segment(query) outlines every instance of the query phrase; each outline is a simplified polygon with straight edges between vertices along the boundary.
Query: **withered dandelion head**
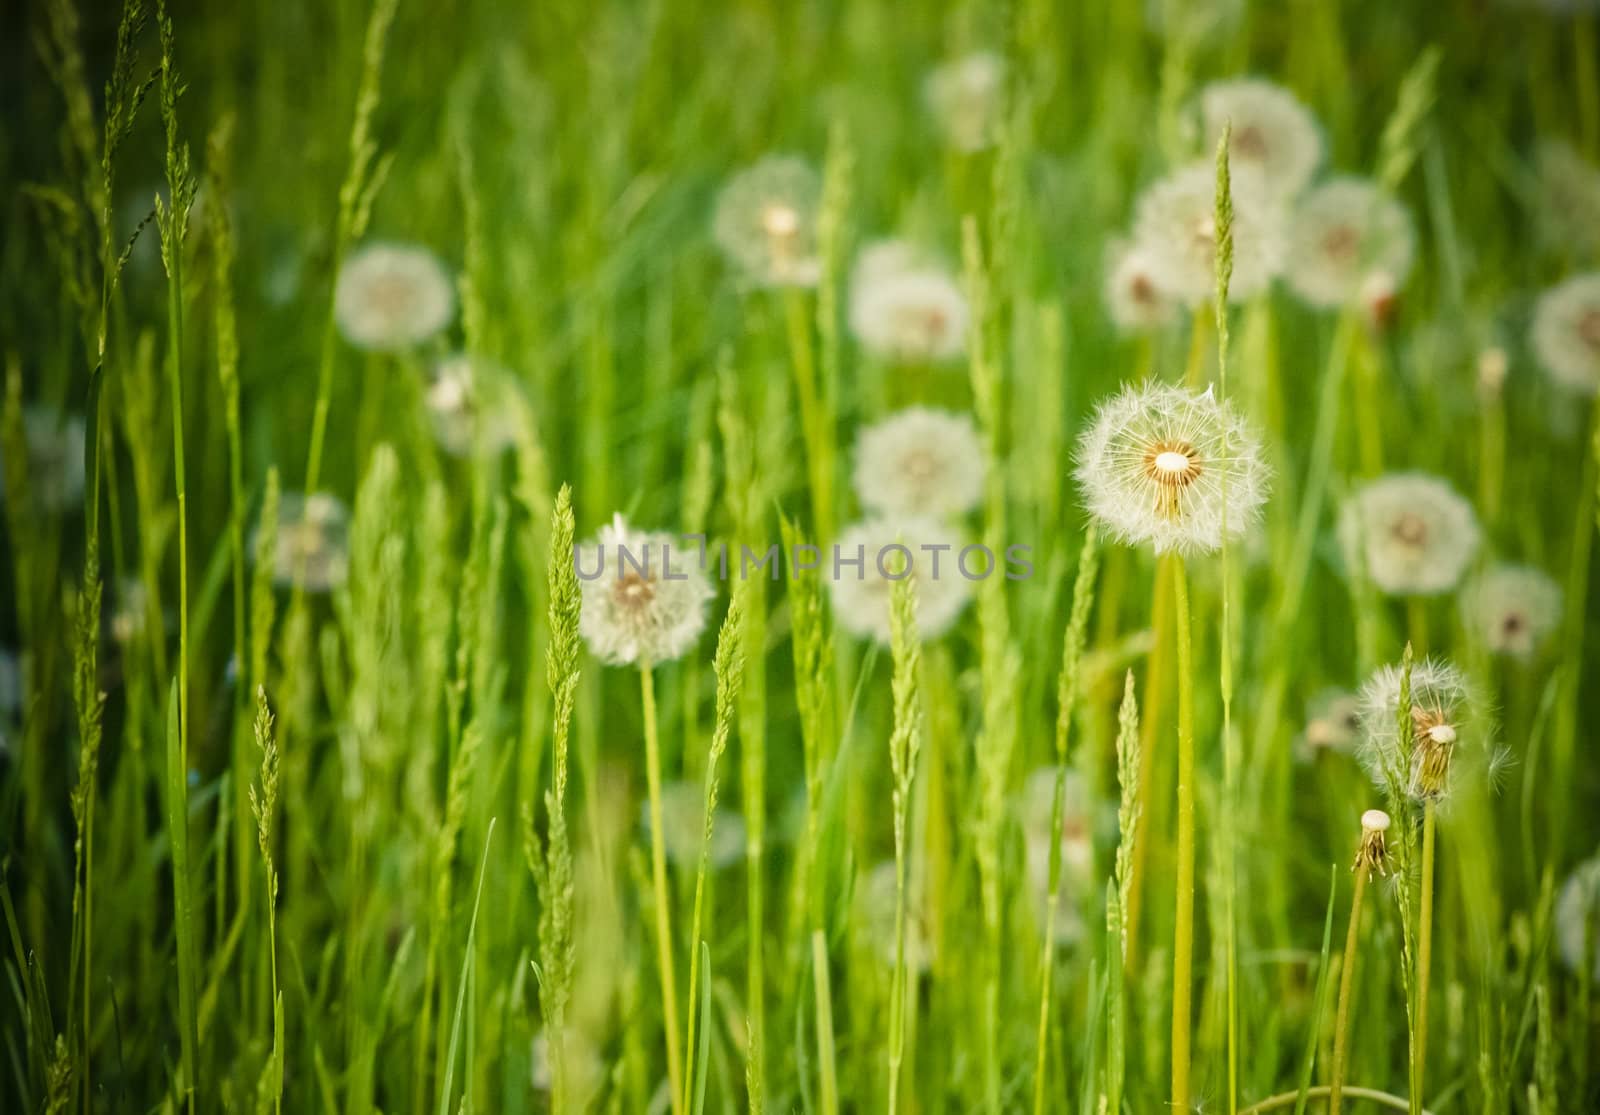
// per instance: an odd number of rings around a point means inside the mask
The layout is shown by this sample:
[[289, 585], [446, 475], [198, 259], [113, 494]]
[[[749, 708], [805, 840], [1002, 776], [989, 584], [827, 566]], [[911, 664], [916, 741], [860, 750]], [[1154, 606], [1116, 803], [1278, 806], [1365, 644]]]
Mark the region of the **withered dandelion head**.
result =
[[1442, 660], [1430, 659], [1415, 663], [1410, 673], [1409, 703], [1402, 718], [1401, 702], [1404, 674], [1401, 666], [1383, 666], [1368, 681], [1361, 691], [1363, 737], [1359, 757], [1377, 785], [1393, 787], [1421, 802], [1445, 797], [1450, 787], [1450, 773], [1458, 748], [1469, 737], [1470, 689], [1463, 671]]

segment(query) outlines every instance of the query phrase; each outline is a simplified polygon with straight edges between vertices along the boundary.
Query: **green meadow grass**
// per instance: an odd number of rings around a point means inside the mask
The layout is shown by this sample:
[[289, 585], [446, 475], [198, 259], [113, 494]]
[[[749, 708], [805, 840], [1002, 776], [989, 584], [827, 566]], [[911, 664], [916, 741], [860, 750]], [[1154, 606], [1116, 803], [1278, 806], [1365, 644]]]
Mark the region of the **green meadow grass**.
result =
[[[1170, 1111], [1175, 1059], [1191, 1064], [1180, 1105], [1203, 1111], [1325, 1110], [1337, 1059], [1346, 1109], [1549, 1114], [1600, 1108], [1600, 1035], [1589, 974], [1569, 971], [1554, 944], [1557, 894], [1598, 842], [1596, 611], [1589, 602], [1600, 411], [1543, 376], [1525, 338], [1538, 293], [1595, 265], [1596, 235], [1551, 237], [1533, 157], [1543, 139], [1600, 161], [1597, 19], [1520, 3], [988, 4], [423, 3], [388, 0], [150, 6], [37, 1], [7, 15], [0, 292], [4, 530], [0, 644], [22, 664], [0, 754], [0, 1110], [24, 1112], [1133, 1112]], [[913, 401], [972, 413], [992, 462], [969, 538], [1032, 547], [1032, 578], [985, 581], [951, 633], [920, 638], [913, 592], [893, 593], [893, 640], [880, 648], [845, 634], [816, 571], [720, 583], [694, 650], [645, 669], [603, 666], [581, 639], [573, 548], [621, 512], [642, 526], [755, 546], [828, 541], [860, 514], [849, 478], [858, 430]], [[1134, 338], [1117, 333], [1103, 307], [1105, 256], [1146, 183], [1207, 151], [1186, 110], [1205, 82], [1245, 73], [1287, 85], [1322, 121], [1331, 168], [1381, 180], [1414, 214], [1418, 257], [1388, 326], [1306, 308], [1283, 289]], [[1083, 510], [1072, 449], [1099, 401], [1144, 378], [1215, 388], [1256, 424], [1274, 477], [1260, 530], [1181, 564], [1100, 534]], [[1343, 564], [1334, 528], [1339, 504], [1375, 467], [1435, 472], [1472, 499], [1489, 557], [1540, 566], [1565, 587], [1561, 627], [1528, 663], [1491, 658], [1449, 596], [1391, 600]], [[1480, 735], [1507, 752], [1495, 775], [1463, 767], [1446, 807], [1425, 809], [1373, 784], [1348, 753], [1303, 754], [1309, 705], [1328, 688], [1354, 690], [1379, 665], [1433, 655], [1461, 664], [1481, 697]], [[864, 354], [845, 325], [856, 249], [895, 234], [935, 247], [961, 277], [974, 317], [965, 361], [899, 370]], [[718, 188], [770, 151], [803, 154], [823, 176], [816, 290], [747, 290], [709, 236]], [[362, 353], [340, 337], [331, 306], [338, 265], [373, 238], [427, 245], [456, 276], [460, 312], [445, 335], [403, 354]], [[428, 367], [451, 350], [491, 359], [515, 376], [506, 452], [445, 454], [423, 407]], [[1006, 57], [1008, 110], [995, 148], [949, 151], [921, 95], [930, 69], [976, 48]], [[350, 506], [347, 582], [330, 593], [273, 585], [271, 544], [302, 492], [329, 491]], [[1082, 778], [1090, 852], [1084, 884], [1049, 839], [1048, 895], [1028, 871], [1024, 785], [1051, 765]], [[77, 463], [29, 454], [27, 413], [81, 416], [88, 430], [82, 498], [55, 510], [41, 493]], [[653, 843], [662, 782], [691, 782], [704, 804], [683, 857]], [[1180, 733], [1193, 753], [1193, 931], [1178, 930]], [[1353, 871], [1364, 810], [1390, 810], [1388, 875]], [[1482, 390], [1481, 353], [1508, 359], [1503, 389]], [[744, 833], [730, 862], [712, 852], [734, 812]], [[892, 864], [891, 903], [871, 909], [877, 865]], [[1066, 779], [1053, 780], [1047, 840], [1067, 810]]]

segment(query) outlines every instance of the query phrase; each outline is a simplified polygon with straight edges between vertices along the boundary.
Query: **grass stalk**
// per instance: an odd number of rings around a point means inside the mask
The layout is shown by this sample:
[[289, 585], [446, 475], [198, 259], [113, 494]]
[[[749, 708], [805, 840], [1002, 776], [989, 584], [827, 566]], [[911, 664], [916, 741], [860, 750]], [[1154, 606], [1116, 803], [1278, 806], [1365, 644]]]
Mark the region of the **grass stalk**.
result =
[[1180, 556], [1171, 561], [1177, 648], [1178, 717], [1177, 781], [1177, 859], [1175, 875], [1176, 908], [1174, 930], [1171, 1061], [1171, 1100], [1174, 1110], [1187, 1110], [1190, 1089], [1195, 881], [1195, 775], [1193, 682], [1191, 652], [1191, 616], [1185, 564]]
[[1413, 1115], [1420, 1115], [1424, 1098], [1433, 920], [1434, 908], [1434, 868], [1436, 833], [1436, 802], [1430, 798], [1424, 805], [1422, 828], [1422, 847], [1417, 954], [1415, 1033], [1413, 1052], [1413, 1076], [1411, 1088], [1411, 1104]]
[[1370, 869], [1366, 862], [1358, 862], [1354, 875], [1350, 920], [1344, 949], [1336, 1014], [1332, 1063], [1329, 1088], [1329, 1115], [1340, 1115], [1346, 1068], [1349, 1016], [1360, 932], [1363, 899]]
[[670, 902], [665, 859], [665, 837], [661, 795], [662, 777], [653, 671], [649, 662], [640, 664], [641, 695], [644, 724], [651, 833], [651, 860], [655, 927], [671, 1107], [674, 1115], [681, 1115], [684, 1097], [682, 1049], [677, 1006], [674, 958], [670, 925]]

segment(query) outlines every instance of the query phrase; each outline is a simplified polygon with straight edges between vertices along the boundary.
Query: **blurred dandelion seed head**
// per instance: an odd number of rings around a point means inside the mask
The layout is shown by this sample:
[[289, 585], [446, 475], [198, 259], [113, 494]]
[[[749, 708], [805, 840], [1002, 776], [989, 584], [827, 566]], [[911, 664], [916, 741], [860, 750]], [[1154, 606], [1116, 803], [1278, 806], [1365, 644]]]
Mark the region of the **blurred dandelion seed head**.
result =
[[[286, 493], [280, 497], [275, 549], [272, 559], [273, 581], [281, 587], [290, 587], [298, 581], [305, 590], [314, 593], [327, 592], [345, 585], [348, 574], [348, 513], [342, 501], [327, 493]], [[264, 556], [256, 552], [255, 559], [260, 562]], [[259, 547], [252, 541], [251, 551]]]
[[[896, 961], [896, 926], [897, 882], [895, 861], [887, 860], [877, 864], [857, 881], [855, 892], [856, 922], [861, 928], [865, 946], [886, 965], [892, 968]], [[908, 887], [906, 917], [905, 958], [906, 971], [919, 974], [926, 972], [933, 960], [933, 951], [922, 910], [912, 890]]]
[[992, 52], [980, 50], [935, 68], [927, 77], [924, 88], [925, 98], [947, 143], [957, 151], [972, 153], [993, 146], [998, 140], [1004, 119], [1006, 66], [1003, 58]]
[[1531, 344], [1542, 366], [1553, 381], [1563, 388], [1589, 395], [1600, 393], [1600, 272], [1591, 272], [1570, 278], [1546, 291], [1536, 304], [1531, 334]]
[[1517, 565], [1499, 565], [1485, 571], [1469, 582], [1461, 595], [1461, 613], [1464, 627], [1492, 653], [1524, 660], [1531, 659], [1561, 622], [1563, 593], [1560, 587], [1550, 576], [1535, 568]]
[[813, 287], [820, 277], [816, 223], [820, 205], [821, 181], [813, 167], [802, 158], [786, 155], [769, 155], [731, 177], [718, 197], [713, 222], [713, 239], [746, 282], [758, 287]]
[[1200, 553], [1220, 548], [1225, 520], [1229, 538], [1243, 535], [1257, 515], [1267, 495], [1267, 471], [1256, 435], [1232, 407], [1209, 391], [1200, 394], [1160, 384], [1129, 388], [1099, 407], [1093, 424], [1079, 442], [1077, 474], [1089, 511], [1121, 540], [1134, 545], [1150, 544], [1157, 552]]
[[1350, 754], [1355, 748], [1360, 732], [1360, 703], [1356, 695], [1341, 689], [1328, 689], [1322, 691], [1310, 702], [1306, 724], [1301, 736], [1300, 754], [1302, 758], [1310, 759], [1325, 751]]
[[580, 632], [597, 658], [611, 665], [656, 664], [677, 659], [693, 647], [704, 628], [706, 604], [715, 592], [700, 565], [697, 549], [679, 544], [670, 534], [644, 532], [631, 528], [620, 513], [598, 532], [597, 540], [580, 548], [581, 594]]
[[1339, 534], [1348, 562], [1363, 567], [1368, 577], [1381, 591], [1393, 595], [1436, 595], [1453, 589], [1460, 581], [1480, 543], [1480, 529], [1470, 504], [1442, 479], [1422, 473], [1396, 473], [1379, 478], [1357, 490], [1345, 504], [1340, 515]]
[[1105, 287], [1105, 300], [1113, 323], [1125, 331], [1132, 332], [1156, 329], [1171, 323], [1176, 317], [1174, 300], [1160, 287], [1159, 270], [1149, 251], [1129, 242], [1122, 241], [1113, 244], [1109, 251]]
[[[838, 575], [827, 577], [835, 619], [840, 626], [856, 636], [870, 638], [887, 647], [891, 641], [891, 597], [894, 580], [906, 575], [915, 581], [917, 630], [924, 642], [937, 639], [953, 627], [972, 596], [972, 583], [959, 567], [963, 541], [957, 533], [933, 518], [914, 516], [882, 516], [855, 523], [842, 532], [833, 550], [841, 562]], [[895, 547], [904, 546], [913, 556], [908, 570], [897, 572], [896, 561], [905, 559]], [[862, 558], [859, 568], [854, 564], [858, 555]]]
[[1563, 964], [1573, 973], [1600, 973], [1600, 853], [1577, 865], [1563, 885], [1554, 912], [1556, 942]]
[[[704, 786], [696, 781], [678, 780], [662, 785], [661, 798], [663, 817], [663, 849], [669, 861], [682, 868], [694, 869], [698, 863], [704, 831]], [[728, 867], [744, 856], [745, 828], [743, 819], [739, 814], [719, 805], [714, 812], [714, 824], [709, 851], [709, 864], [716, 869]], [[640, 806], [640, 823], [647, 839], [649, 835], [648, 802]]]
[[1292, 197], [1306, 187], [1323, 159], [1322, 133], [1314, 114], [1286, 88], [1266, 80], [1249, 78], [1216, 82], [1206, 86], [1200, 94], [1200, 113], [1207, 152], [1215, 149], [1230, 121], [1229, 165], [1235, 173], [1245, 169], [1259, 175], [1266, 190], [1275, 196]]
[[428, 250], [416, 245], [380, 242], [368, 244], [351, 253], [340, 268], [334, 292], [334, 312], [339, 329], [348, 342], [361, 349], [384, 352], [404, 351], [418, 346], [447, 328], [455, 316], [455, 293], [451, 277], [442, 263]]
[[857, 443], [854, 479], [857, 494], [864, 508], [876, 515], [945, 517], [970, 512], [981, 500], [987, 464], [983, 443], [971, 416], [912, 406], [862, 430]]
[[508, 372], [485, 361], [459, 352], [436, 363], [424, 399], [436, 439], [446, 452], [456, 456], [467, 455], [480, 445], [484, 451], [493, 454], [507, 449], [514, 443], [517, 431], [513, 413], [506, 407], [506, 394], [514, 388], [514, 381]]
[[[1135, 203], [1133, 242], [1148, 262], [1156, 287], [1189, 306], [1201, 305], [1213, 297], [1216, 265], [1216, 169], [1209, 160], [1190, 165], [1150, 185]], [[1233, 202], [1233, 271], [1228, 293], [1231, 301], [1242, 301], [1265, 290], [1282, 269], [1285, 250], [1285, 217], [1282, 203], [1263, 186], [1261, 176], [1242, 166], [1233, 172], [1230, 190]]]
[[1410, 271], [1414, 257], [1415, 235], [1412, 220], [1406, 208], [1370, 181], [1356, 178], [1339, 178], [1317, 186], [1301, 198], [1290, 219], [1286, 280], [1293, 291], [1311, 307], [1337, 309], [1357, 300], [1371, 313], [1393, 300]]
[[969, 312], [965, 294], [956, 279], [934, 263], [916, 258], [913, 250], [895, 241], [864, 253], [853, 274], [849, 317], [851, 330], [864, 349], [876, 358], [891, 363], [932, 363], [957, 359], [965, 352]]
[[[82, 418], [74, 415], [62, 416], [52, 409], [43, 407], [28, 407], [23, 414], [23, 432], [27, 455], [27, 482], [33, 507], [46, 514], [58, 514], [74, 507], [81, 501], [85, 484], [85, 425]], [[5, 489], [4, 462], [0, 459], [0, 493]]]

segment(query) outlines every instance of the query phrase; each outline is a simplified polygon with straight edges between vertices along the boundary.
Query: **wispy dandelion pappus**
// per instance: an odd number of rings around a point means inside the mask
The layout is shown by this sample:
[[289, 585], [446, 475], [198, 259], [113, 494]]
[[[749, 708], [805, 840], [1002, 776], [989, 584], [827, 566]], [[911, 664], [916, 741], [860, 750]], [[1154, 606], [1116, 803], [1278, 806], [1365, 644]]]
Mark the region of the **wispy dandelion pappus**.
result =
[[[1151, 268], [1157, 286], [1188, 306], [1201, 305], [1213, 297], [1216, 268], [1217, 232], [1215, 217], [1216, 170], [1210, 161], [1188, 166], [1149, 186], [1136, 203], [1133, 238]], [[1285, 249], [1284, 211], [1280, 202], [1265, 188], [1259, 175], [1243, 167], [1233, 171], [1230, 190], [1233, 201], [1233, 271], [1229, 288], [1230, 301], [1243, 301], [1266, 289], [1282, 268]]]
[[[313, 493], [308, 496], [288, 492], [280, 497], [274, 554], [270, 555], [255, 554], [255, 561], [271, 560], [274, 583], [286, 588], [298, 582], [307, 592], [326, 592], [344, 585], [349, 571], [348, 535], [349, 530], [348, 511], [340, 500], [328, 493]], [[259, 548], [254, 540], [251, 546], [252, 553]]]
[[1538, 182], [1537, 215], [1545, 242], [1557, 249], [1591, 255], [1600, 250], [1600, 169], [1584, 159], [1570, 144], [1560, 140], [1545, 140], [1539, 144], [1534, 157]]
[[1306, 724], [1300, 736], [1300, 753], [1302, 758], [1310, 759], [1325, 751], [1349, 753], [1355, 749], [1360, 730], [1360, 704], [1356, 695], [1341, 689], [1327, 689], [1319, 693], [1310, 703]]
[[[1358, 755], [1376, 784], [1382, 789], [1392, 782], [1417, 801], [1437, 800], [1448, 794], [1450, 770], [1459, 745], [1466, 741], [1471, 692], [1463, 671], [1443, 660], [1429, 659], [1413, 664], [1410, 679], [1410, 706], [1406, 718], [1409, 740], [1400, 736], [1402, 669], [1394, 665], [1379, 668], [1361, 689], [1362, 741]], [[1410, 770], [1401, 769], [1406, 752], [1410, 754]]]
[[1176, 387], [1158, 384], [1127, 389], [1101, 406], [1079, 445], [1076, 471], [1089, 511], [1125, 543], [1151, 545], [1156, 552], [1205, 553], [1221, 547], [1225, 520], [1229, 537], [1238, 537], [1251, 525], [1267, 495], [1267, 472], [1257, 438], [1244, 419], [1209, 390], [1198, 394]]
[[987, 464], [983, 443], [971, 416], [929, 408], [909, 407], [863, 430], [857, 441], [854, 475], [855, 488], [863, 506], [873, 514], [941, 517], [969, 512], [981, 501]]
[[929, 74], [924, 86], [925, 98], [948, 144], [956, 150], [969, 153], [983, 150], [997, 142], [1004, 116], [1006, 66], [1003, 58], [992, 52], [980, 50], [938, 67]]
[[[845, 529], [833, 547], [837, 567], [828, 578], [835, 620], [845, 630], [888, 646], [891, 640], [891, 592], [895, 578], [907, 575], [916, 581], [917, 629], [925, 643], [938, 638], [953, 626], [972, 596], [972, 582], [962, 571], [964, 542], [958, 534], [935, 520], [924, 517], [884, 517], [861, 521]], [[906, 557], [897, 547], [903, 546], [910, 556], [908, 568], [899, 567]]]
[[1409, 274], [1414, 254], [1415, 236], [1410, 214], [1403, 205], [1368, 180], [1345, 177], [1326, 182], [1307, 192], [1297, 204], [1289, 223], [1286, 281], [1299, 297], [1317, 308], [1339, 308], [1358, 300], [1380, 317], [1384, 303], [1391, 302]]
[[1287, 89], [1268, 80], [1245, 78], [1208, 84], [1200, 93], [1200, 108], [1206, 149], [1214, 150], [1230, 122], [1229, 163], [1235, 174], [1244, 169], [1259, 174], [1266, 189], [1277, 196], [1293, 196], [1309, 183], [1323, 159], [1323, 142], [1316, 116]]
[[1546, 291], [1537, 301], [1531, 331], [1531, 344], [1541, 365], [1555, 383], [1572, 391], [1590, 395], [1600, 392], [1600, 272], [1592, 272], [1570, 278]]
[[1455, 588], [1475, 554], [1480, 541], [1480, 531], [1472, 506], [1444, 480], [1424, 473], [1396, 473], [1381, 477], [1356, 491], [1341, 510], [1338, 533], [1348, 561], [1363, 566], [1369, 579], [1383, 592], [1395, 595], [1435, 595]]
[[1461, 594], [1461, 615], [1466, 629], [1493, 653], [1524, 660], [1532, 658], [1546, 639], [1561, 623], [1563, 590], [1550, 576], [1535, 568], [1517, 565], [1499, 565], [1486, 570], [1468, 583]]
[[677, 541], [671, 534], [639, 531], [631, 527], [619, 513], [608, 526], [601, 528], [595, 542], [579, 547], [573, 558], [578, 561], [582, 598], [579, 630], [595, 656], [610, 665], [657, 664], [682, 657], [694, 644], [705, 626], [705, 605], [715, 593], [699, 563], [698, 551]]
[[[891, 969], [896, 962], [896, 938], [895, 925], [897, 892], [896, 863], [891, 859], [874, 865], [856, 884], [855, 895], [856, 922], [861, 928], [866, 946]], [[928, 970], [933, 959], [933, 951], [920, 905], [913, 895], [908, 895], [906, 934], [904, 953], [907, 971], [920, 974]]]
[[820, 275], [816, 225], [821, 196], [821, 180], [807, 161], [791, 155], [769, 155], [733, 176], [719, 194], [713, 221], [713, 238], [748, 283], [760, 287], [804, 287], [816, 285]]
[[379, 242], [366, 245], [351, 253], [340, 269], [335, 288], [334, 313], [340, 332], [354, 347], [376, 351], [400, 351], [416, 347], [447, 328], [455, 315], [455, 290], [450, 276], [442, 263], [429, 251], [417, 245]]

